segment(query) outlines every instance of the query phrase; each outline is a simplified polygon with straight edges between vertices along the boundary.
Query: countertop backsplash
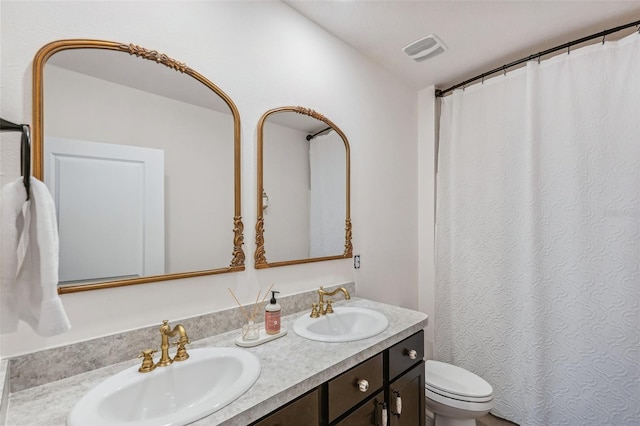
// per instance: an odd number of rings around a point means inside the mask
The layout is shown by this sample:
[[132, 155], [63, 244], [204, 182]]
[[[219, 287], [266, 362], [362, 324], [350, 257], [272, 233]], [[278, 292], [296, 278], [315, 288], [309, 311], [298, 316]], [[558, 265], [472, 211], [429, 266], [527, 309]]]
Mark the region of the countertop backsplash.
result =
[[[5, 373], [8, 377], [11, 389], [2, 388], [3, 401], [0, 413], [0, 422], [6, 406], [4, 402], [6, 394], [23, 390], [135, 358], [142, 349], [159, 347], [159, 335], [158, 328], [164, 318], [159, 318], [157, 325], [111, 335], [64, 346], [26, 354], [2, 361], [0, 376], [3, 384]], [[184, 325], [192, 342], [240, 328], [245, 321], [238, 306], [228, 309], [185, 319], [171, 320], [172, 325], [179, 323]], [[311, 290], [306, 292], [279, 297], [283, 316], [310, 309], [312, 303], [317, 302], [317, 290]], [[339, 287], [344, 287], [355, 297], [355, 282], [350, 282], [326, 287], [329, 291]]]
[[8, 409], [9, 391], [9, 360], [0, 360], [0, 425], [5, 425], [7, 416]]

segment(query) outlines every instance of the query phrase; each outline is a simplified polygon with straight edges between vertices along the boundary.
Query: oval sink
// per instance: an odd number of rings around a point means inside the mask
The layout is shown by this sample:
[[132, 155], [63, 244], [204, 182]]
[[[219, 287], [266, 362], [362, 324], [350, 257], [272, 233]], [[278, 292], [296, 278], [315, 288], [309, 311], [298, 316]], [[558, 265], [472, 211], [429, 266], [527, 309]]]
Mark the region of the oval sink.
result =
[[67, 426], [91, 426], [125, 424], [129, 426], [165, 426], [184, 425], [202, 418], [224, 407], [248, 390], [255, 382], [260, 374], [260, 364], [258, 358], [245, 350], [234, 348], [203, 348], [189, 350], [190, 358], [184, 361], [176, 362], [166, 367], [158, 367], [149, 373], [139, 373], [137, 365], [112, 376], [100, 383], [81, 398], [76, 404], [67, 418]]
[[293, 327], [295, 333], [302, 337], [312, 340], [327, 342], [345, 342], [359, 340], [374, 336], [382, 332], [387, 328], [389, 323], [387, 318], [379, 312], [364, 308], [339, 306], [341, 307], [334, 307], [334, 313], [324, 315], [318, 318], [311, 318], [308, 313], [296, 320]]

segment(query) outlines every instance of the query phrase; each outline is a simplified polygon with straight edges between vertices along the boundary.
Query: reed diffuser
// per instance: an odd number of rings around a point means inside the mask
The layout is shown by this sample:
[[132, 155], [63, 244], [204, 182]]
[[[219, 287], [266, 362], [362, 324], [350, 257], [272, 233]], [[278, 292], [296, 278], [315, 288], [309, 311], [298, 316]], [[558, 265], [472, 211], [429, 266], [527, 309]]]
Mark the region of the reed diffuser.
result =
[[228, 288], [229, 291], [238, 305], [242, 314], [246, 321], [242, 328], [242, 339], [246, 341], [251, 340], [257, 340], [259, 337], [259, 326], [256, 325], [255, 321], [257, 314], [262, 311], [260, 308], [264, 303], [274, 285], [273, 283], [265, 293], [261, 301], [259, 303], [261, 293], [260, 289], [253, 305], [250, 305], [250, 314], [240, 302], [232, 290]]

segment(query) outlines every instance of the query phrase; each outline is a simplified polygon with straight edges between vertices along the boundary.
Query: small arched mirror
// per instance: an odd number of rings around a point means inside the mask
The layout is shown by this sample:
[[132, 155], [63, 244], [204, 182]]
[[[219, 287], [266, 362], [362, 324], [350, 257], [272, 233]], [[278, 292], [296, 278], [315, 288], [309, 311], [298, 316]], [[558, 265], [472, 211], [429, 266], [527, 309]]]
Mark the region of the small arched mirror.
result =
[[257, 211], [255, 265], [257, 269], [272, 267], [352, 257], [350, 210], [350, 152], [347, 138], [335, 124], [322, 115], [310, 109], [301, 107], [283, 107], [269, 110], [261, 117], [258, 127], [258, 166]]
[[34, 157], [33, 174], [47, 184], [56, 204], [60, 242], [59, 292], [64, 293], [244, 270], [243, 235], [240, 206], [240, 122], [238, 110], [230, 98], [213, 83], [186, 65], [157, 52], [135, 45], [106, 41], [81, 39], [55, 41], [44, 46], [36, 55], [34, 61], [33, 145]]

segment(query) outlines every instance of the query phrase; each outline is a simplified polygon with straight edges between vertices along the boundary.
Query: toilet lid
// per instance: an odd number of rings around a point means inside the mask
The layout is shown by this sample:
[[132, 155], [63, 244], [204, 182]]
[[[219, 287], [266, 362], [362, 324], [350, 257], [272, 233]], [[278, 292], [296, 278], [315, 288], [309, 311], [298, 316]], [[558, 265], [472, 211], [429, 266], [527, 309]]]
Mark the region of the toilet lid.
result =
[[484, 398], [492, 396], [493, 389], [490, 384], [480, 377], [475, 374], [464, 369], [450, 364], [431, 360], [427, 360], [425, 364], [425, 384], [435, 389], [438, 389], [449, 394], [472, 398]]

